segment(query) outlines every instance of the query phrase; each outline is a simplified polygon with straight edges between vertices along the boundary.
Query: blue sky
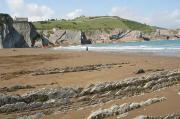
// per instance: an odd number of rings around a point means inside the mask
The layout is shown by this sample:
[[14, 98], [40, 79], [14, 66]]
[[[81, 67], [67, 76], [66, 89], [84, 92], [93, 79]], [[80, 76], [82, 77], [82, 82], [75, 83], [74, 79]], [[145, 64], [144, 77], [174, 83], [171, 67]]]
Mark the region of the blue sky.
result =
[[180, 0], [1, 0], [0, 8], [0, 12], [5, 13], [7, 13], [14, 17], [14, 16], [25, 17], [29, 17], [30, 20], [34, 21], [38, 20], [42, 20], [50, 18], [55, 18], [62, 19], [60, 18], [72, 19], [78, 16], [83, 15], [88, 16], [111, 15], [129, 19], [152, 25], [169, 28], [180, 28]]

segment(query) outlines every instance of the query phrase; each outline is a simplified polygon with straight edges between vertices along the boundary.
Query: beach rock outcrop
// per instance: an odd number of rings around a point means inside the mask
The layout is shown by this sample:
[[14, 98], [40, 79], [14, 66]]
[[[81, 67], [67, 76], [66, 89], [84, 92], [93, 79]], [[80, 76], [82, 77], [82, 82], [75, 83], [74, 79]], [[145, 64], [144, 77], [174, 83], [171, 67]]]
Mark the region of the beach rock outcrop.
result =
[[45, 114], [41, 112], [37, 113], [31, 115], [27, 115], [20, 117], [16, 118], [19, 119], [39, 119], [45, 116]]
[[30, 89], [35, 88], [33, 86], [29, 85], [13, 85], [15, 86], [7, 87], [0, 88], [0, 92], [11, 92], [16, 91], [22, 89]]
[[120, 66], [125, 63], [113, 63], [111, 64], [100, 64], [88, 65], [73, 67], [57, 68], [52, 69], [48, 69], [44, 70], [44, 69], [36, 71], [32, 71], [34, 72], [33, 75], [45, 75], [50, 74], [65, 73], [76, 72], [87, 71], [102, 70], [100, 69], [111, 68], [116, 66]]
[[[164, 88], [175, 85], [180, 83], [180, 70], [178, 69], [168, 71], [161, 71], [137, 77], [134, 77], [118, 81], [111, 82], [107, 82], [96, 84], [92, 84], [86, 87], [82, 88], [78, 87], [79, 88], [74, 88], [70, 87], [64, 88], [59, 87], [55, 88], [45, 88], [26, 93], [22, 95], [9, 95], [1, 93], [0, 96], [0, 113], [4, 113], [18, 111], [32, 110], [36, 110], [58, 108], [63, 111], [63, 109], [68, 109], [72, 107], [77, 107], [82, 108], [87, 106], [106, 103], [106, 102], [117, 99], [120, 99], [124, 97], [128, 97], [142, 94], [148, 92], [152, 92]], [[155, 103], [165, 99], [163, 98], [154, 98], [140, 103], [128, 103], [120, 106], [118, 105], [114, 106], [110, 109], [98, 111], [95, 114], [102, 116], [106, 115], [107, 116], [118, 113], [126, 112], [129, 110], [135, 109]], [[119, 111], [112, 111], [117, 110]]]
[[128, 94], [128, 92], [139, 92], [151, 89], [151, 90], [155, 90], [160, 89], [164, 87], [167, 87], [172, 85], [177, 84], [180, 82], [180, 70], [176, 70], [172, 71], [164, 71], [156, 73], [154, 73], [142, 76], [135, 78], [129, 78], [121, 81], [113, 82], [109, 82], [101, 83], [93, 85], [91, 85], [87, 87], [82, 90], [81, 95], [95, 94], [109, 91], [113, 91], [117, 92], [114, 94]]
[[170, 114], [166, 116], [162, 116], [156, 117], [150, 116], [140, 115], [134, 118], [135, 119], [179, 119], [180, 117], [180, 115], [176, 114]]
[[37, 91], [32, 91], [34, 92], [27, 93], [21, 96], [17, 96], [2, 94], [0, 96], [0, 113], [5, 113], [10, 112], [27, 110], [36, 109], [45, 109], [51, 107], [57, 106], [60, 105], [64, 105], [69, 103], [69, 98], [76, 97], [79, 92], [79, 89], [67, 88], [53, 88], [49, 89], [41, 89]]
[[143, 107], [148, 106], [155, 103], [161, 102], [167, 99], [164, 97], [160, 97], [162, 98], [155, 98], [149, 99], [146, 101], [138, 103], [125, 103], [121, 105], [113, 105], [111, 108], [105, 109], [102, 110], [102, 109], [96, 111], [91, 114], [90, 115], [87, 119], [101, 119], [106, 118], [112, 116], [119, 115], [125, 113], [126, 113], [135, 109], [137, 109]]
[[79, 91], [72, 88], [51, 88], [49, 89], [41, 89], [37, 91], [35, 91], [22, 95], [22, 98], [28, 103], [38, 101], [44, 102], [49, 100], [52, 99], [59, 99], [70, 98], [76, 96], [78, 92]]
[[26, 108], [27, 104], [23, 102], [18, 102], [14, 104], [7, 104], [0, 107], [0, 113], [4, 113], [18, 111], [22, 111]]
[[23, 99], [19, 96], [13, 96], [4, 94], [0, 94], [0, 107], [6, 104], [12, 104], [17, 102], [21, 102], [22, 100]]

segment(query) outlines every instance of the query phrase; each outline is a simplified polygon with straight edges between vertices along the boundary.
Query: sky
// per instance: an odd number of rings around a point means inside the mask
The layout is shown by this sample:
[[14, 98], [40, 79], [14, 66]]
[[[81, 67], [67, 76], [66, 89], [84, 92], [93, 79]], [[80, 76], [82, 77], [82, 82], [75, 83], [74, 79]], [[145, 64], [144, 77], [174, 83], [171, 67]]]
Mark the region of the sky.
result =
[[50, 18], [59, 19], [72, 19], [79, 16], [83, 15], [88, 16], [102, 16], [106, 15], [111, 16], [117, 16], [128, 19], [144, 23], [155, 26], [174, 29], [175, 28], [180, 28], [180, 0], [1, 0], [0, 5], [0, 13], [7, 13], [11, 15], [13, 17], [28, 17], [30, 21], [34, 21], [52, 19]]

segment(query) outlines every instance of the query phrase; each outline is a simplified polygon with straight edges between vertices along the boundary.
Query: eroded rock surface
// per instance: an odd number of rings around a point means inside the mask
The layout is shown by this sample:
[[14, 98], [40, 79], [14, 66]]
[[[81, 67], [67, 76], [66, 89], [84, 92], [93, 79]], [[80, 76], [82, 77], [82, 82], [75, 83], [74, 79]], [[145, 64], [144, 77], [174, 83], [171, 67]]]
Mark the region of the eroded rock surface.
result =
[[0, 92], [12, 92], [23, 89], [30, 89], [35, 88], [33, 86], [29, 85], [13, 85], [15, 86], [7, 87], [0, 88]]
[[160, 97], [162, 98], [155, 98], [149, 99], [146, 101], [138, 103], [125, 103], [121, 105], [114, 105], [110, 108], [106, 109], [100, 109], [96, 111], [91, 114], [90, 115], [87, 119], [101, 119], [106, 118], [112, 116], [119, 115], [125, 113], [126, 113], [135, 109], [142, 108], [140, 107], [148, 106], [152, 104], [160, 102], [166, 100], [166, 98], [164, 97]]
[[129, 64], [127, 63], [122, 62], [124, 63], [120, 63], [104, 64], [100, 64], [88, 65], [73, 67], [56, 68], [42, 69], [27, 71], [21, 70], [23, 71], [14, 72], [10, 73], [6, 73], [0, 74], [0, 79], [4, 80], [8, 80], [14, 77], [16, 77], [28, 74], [37, 75], [46, 75], [51, 74], [66, 73], [76, 72], [87, 71], [92, 71], [104, 69], [108, 68], [121, 67], [121, 65], [125, 64]]
[[[141, 76], [137, 77], [134, 77], [118, 81], [112, 82], [108, 82], [90, 85], [84, 88], [78, 87], [80, 88], [74, 88], [70, 87], [64, 88], [45, 88], [37, 90], [21, 95], [10, 95], [3, 93], [0, 94], [0, 113], [14, 112], [18, 111], [22, 112], [26, 110], [32, 110], [57, 109], [58, 107], [58, 111], [63, 111], [71, 109], [77, 109], [93, 105], [106, 103], [106, 102], [131, 96], [139, 95], [144, 93], [151, 92], [164, 88], [175, 85], [180, 83], [180, 69], [168, 71], [162, 71]], [[163, 98], [155, 98], [139, 103], [129, 103], [119, 106], [112, 106], [113, 110], [118, 109], [118, 114], [120, 109], [123, 113], [122, 109], [126, 110], [130, 110], [149, 105], [155, 102], [158, 102], [165, 99]], [[100, 111], [104, 113], [101, 115], [112, 115], [112, 111], [106, 110]], [[122, 106], [124, 108], [118, 108]]]
[[46, 115], [43, 113], [36, 113], [34, 114], [25, 116], [17, 118], [18, 119], [38, 119], [43, 117], [44, 116]]
[[155, 117], [151, 116], [147, 116], [141, 115], [134, 118], [135, 119], [179, 119], [180, 117], [180, 115], [176, 114], [170, 114], [166, 116]]

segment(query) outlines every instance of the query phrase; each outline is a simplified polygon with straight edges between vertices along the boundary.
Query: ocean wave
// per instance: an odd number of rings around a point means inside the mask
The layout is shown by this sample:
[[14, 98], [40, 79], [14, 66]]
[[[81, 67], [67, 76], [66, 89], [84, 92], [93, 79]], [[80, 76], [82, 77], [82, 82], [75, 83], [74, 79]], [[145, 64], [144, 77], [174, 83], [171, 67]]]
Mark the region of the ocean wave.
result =
[[85, 45], [72, 46], [64, 47], [58, 47], [54, 48], [54, 50], [58, 50], [73, 51], [86, 51], [87, 48], [87, 46], [89, 51], [102, 52], [138, 52], [144, 52], [155, 53], [168, 55], [172, 55], [172, 54], [176, 56], [180, 54], [180, 40], [160, 40], [162, 41], [158, 40], [157, 41], [153, 41], [135, 42], [117, 43], [113, 44], [103, 44]]
[[143, 46], [118, 46], [120, 47], [114, 46], [116, 47], [110, 46], [106, 46], [108, 47], [103, 46], [99, 47], [89, 46], [75, 46], [63, 47], [58, 47], [53, 49], [58, 50], [71, 50], [82, 51], [86, 50], [87, 47], [88, 47], [89, 51], [124, 51], [128, 50], [126, 51], [135, 50], [141, 50], [150, 51], [154, 51], [169, 50], [180, 50], [180, 47], [157, 47], [147, 46], [141, 45]]

